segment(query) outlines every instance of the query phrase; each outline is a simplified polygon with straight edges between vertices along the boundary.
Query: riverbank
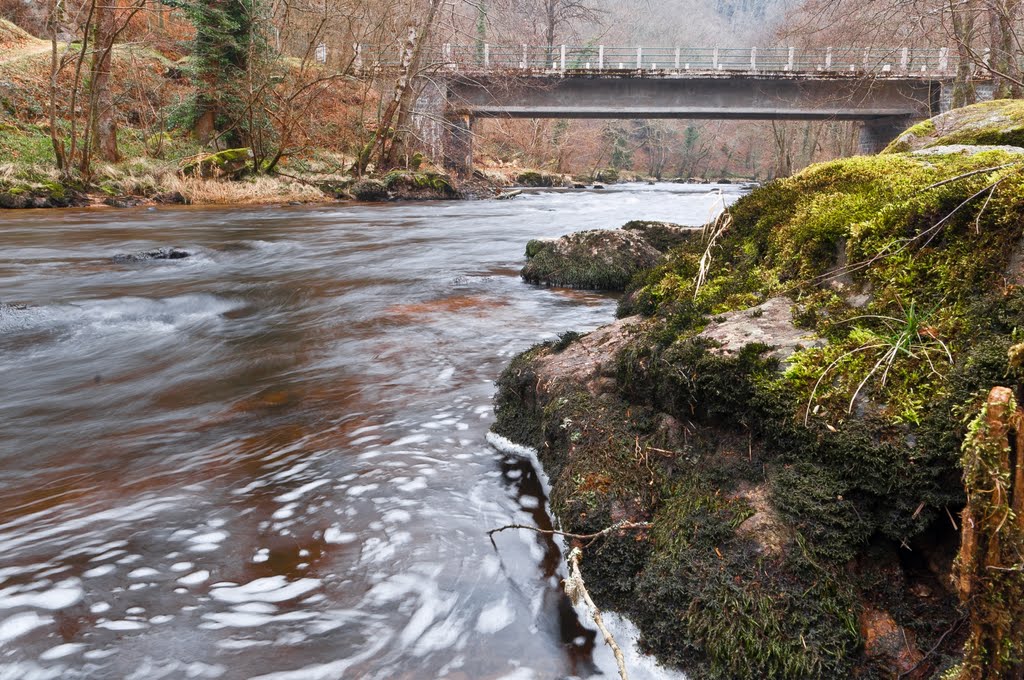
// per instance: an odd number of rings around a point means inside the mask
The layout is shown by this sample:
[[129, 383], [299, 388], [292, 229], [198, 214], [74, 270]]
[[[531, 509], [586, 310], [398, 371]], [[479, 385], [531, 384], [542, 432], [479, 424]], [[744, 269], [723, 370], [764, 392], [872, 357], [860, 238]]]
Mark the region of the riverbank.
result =
[[[973, 449], [970, 425], [993, 388], [1022, 385], [1018, 329], [1024, 328], [1024, 245], [1024, 150], [999, 142], [987, 124], [984, 148], [959, 128], [956, 147], [938, 135], [915, 150], [827, 163], [754, 191], [701, 234], [671, 251], [666, 262], [633, 278], [612, 326], [537, 346], [514, 360], [499, 381], [496, 433], [535, 448], [552, 484], [551, 505], [564, 531], [587, 535], [626, 521], [643, 528], [618, 531], [585, 547], [582, 571], [598, 603], [626, 614], [639, 626], [642, 644], [665, 663], [705, 678], [995, 678], [1024, 651], [1010, 621], [1018, 620], [1020, 576], [990, 553], [978, 577], [967, 569], [979, 559], [961, 551], [959, 514], [976, 490], [962, 479]], [[998, 621], [999, 653], [974, 621]], [[990, 122], [1014, 107], [996, 103], [973, 110]], [[1002, 545], [1020, 545], [1020, 529], [1000, 527]], [[952, 585], [954, 576], [986, 594], [983, 601]], [[1015, 134], [1020, 120], [1003, 121], [1003, 134]], [[943, 118], [931, 129], [957, 127]]]

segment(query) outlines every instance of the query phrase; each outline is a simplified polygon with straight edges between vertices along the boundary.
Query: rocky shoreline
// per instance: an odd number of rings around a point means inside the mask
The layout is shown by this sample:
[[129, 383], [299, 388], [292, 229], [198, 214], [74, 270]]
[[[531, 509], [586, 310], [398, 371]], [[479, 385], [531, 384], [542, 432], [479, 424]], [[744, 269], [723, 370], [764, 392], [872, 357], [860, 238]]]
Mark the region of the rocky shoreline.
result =
[[[1019, 329], [1024, 328], [1024, 161], [986, 128], [985, 145], [973, 144], [964, 131], [939, 121], [962, 144], [951, 148], [940, 135], [925, 148], [829, 162], [759, 189], [737, 202], [726, 218], [667, 248], [668, 254], [630, 276], [617, 321], [588, 335], [568, 333], [559, 341], [540, 345], [515, 358], [498, 382], [496, 434], [534, 448], [551, 482], [551, 507], [564, 531], [587, 535], [623, 522], [650, 523], [650, 529], [615, 532], [584, 548], [583, 573], [598, 604], [626, 614], [641, 629], [641, 645], [665, 663], [703, 678], [997, 678], [1024, 667], [1024, 635], [1019, 595], [1024, 587], [1016, 565], [989, 551], [975, 572], [977, 537], [961, 540], [961, 511], [976, 492], [963, 469], [977, 469], [974, 432], [990, 391], [1024, 386]], [[603, 245], [618, 253], [622, 234], [567, 236], [560, 251], [579, 265], [600, 261]], [[989, 529], [984, 545], [1024, 546], [1024, 518]], [[531, 244], [525, 279], [538, 280], [528, 268], [555, 244]], [[988, 599], [964, 596], [965, 580]], [[578, 283], [588, 288], [598, 279], [588, 270]], [[548, 277], [548, 284], [575, 285], [570, 279]], [[561, 274], [573, 268], [563, 263], [547, 269]], [[1012, 466], [994, 476], [1012, 481]]]

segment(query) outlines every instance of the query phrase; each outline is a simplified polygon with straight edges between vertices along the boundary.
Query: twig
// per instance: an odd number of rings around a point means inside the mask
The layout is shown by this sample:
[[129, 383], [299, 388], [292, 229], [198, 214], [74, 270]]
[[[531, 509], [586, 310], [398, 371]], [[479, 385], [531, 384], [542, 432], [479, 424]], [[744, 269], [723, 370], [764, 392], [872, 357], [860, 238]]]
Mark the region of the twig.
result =
[[593, 621], [601, 632], [606, 643], [613, 650], [621, 680], [628, 680], [628, 673], [626, 669], [624, 657], [614, 638], [605, 625], [600, 611], [593, 601], [585, 586], [579, 566], [579, 562], [582, 556], [581, 548], [573, 548], [569, 555], [568, 560], [570, 571], [569, 577], [564, 582], [564, 588], [567, 595], [575, 605], [582, 598], [590, 610]]
[[583, 546], [588, 547], [597, 539], [619, 530], [637, 530], [650, 528], [651, 524], [647, 522], [636, 522], [622, 521], [593, 534], [577, 534], [555, 530], [546, 530], [531, 526], [516, 524], [507, 525], [487, 531], [487, 535], [493, 538], [494, 534], [507, 530], [516, 529], [526, 529], [544, 535], [557, 535], [582, 541], [590, 541]]

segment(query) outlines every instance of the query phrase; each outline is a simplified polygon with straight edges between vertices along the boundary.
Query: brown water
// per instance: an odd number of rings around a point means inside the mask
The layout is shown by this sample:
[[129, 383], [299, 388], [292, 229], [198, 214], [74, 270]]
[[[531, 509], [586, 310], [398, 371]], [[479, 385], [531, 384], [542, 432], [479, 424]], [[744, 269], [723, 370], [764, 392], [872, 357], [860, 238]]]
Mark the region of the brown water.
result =
[[[508, 202], [282, 208], [0, 213], [0, 301], [29, 307], [0, 311], [0, 679], [319, 678], [553, 678], [615, 674], [609, 656], [560, 593], [561, 553], [556, 543], [526, 531], [501, 533], [493, 546], [484, 531], [513, 521], [550, 527], [541, 481], [530, 459], [488, 445], [493, 381], [513, 354], [568, 329], [589, 330], [612, 319], [615, 301], [605, 296], [527, 286], [517, 277], [526, 240], [645, 218], [700, 224], [720, 199], [697, 187], [633, 187], [603, 193], [530, 195]], [[111, 255], [173, 245], [196, 252], [187, 260], [115, 265]]]

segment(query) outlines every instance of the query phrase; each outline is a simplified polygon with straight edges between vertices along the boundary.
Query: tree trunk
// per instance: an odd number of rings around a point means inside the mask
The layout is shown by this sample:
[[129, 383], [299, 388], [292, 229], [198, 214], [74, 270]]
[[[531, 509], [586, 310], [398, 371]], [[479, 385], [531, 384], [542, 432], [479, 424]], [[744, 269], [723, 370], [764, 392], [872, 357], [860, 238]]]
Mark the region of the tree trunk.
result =
[[108, 162], [120, 161], [117, 144], [117, 127], [116, 112], [110, 84], [113, 44], [115, 36], [116, 7], [112, 4], [115, 0], [98, 0], [96, 7], [94, 51], [92, 60], [90, 85], [92, 109], [91, 123], [94, 148], [98, 157]]
[[974, 0], [958, 5], [955, 0], [951, 0], [951, 10], [953, 31], [958, 53], [958, 61], [957, 72], [953, 92], [953, 107], [957, 108], [974, 104], [977, 100], [976, 91], [973, 81], [973, 59], [975, 38], [976, 8]]
[[1011, 389], [997, 386], [991, 392], [982, 412], [971, 425], [963, 449], [963, 474], [967, 503], [962, 515], [961, 545], [955, 566], [954, 582], [961, 600], [970, 616], [969, 637], [965, 646], [964, 661], [955, 677], [959, 680], [1021, 680], [1024, 676], [1024, 580], [1022, 558], [1024, 554], [1024, 414], [1019, 410]]
[[988, 8], [988, 18], [991, 48], [990, 59], [990, 66], [994, 80], [994, 96], [998, 99], [1021, 96], [1020, 69], [1017, 64], [1014, 47], [1014, 37], [1015, 21], [1019, 0], [990, 0]]
[[413, 111], [417, 97], [417, 80], [422, 62], [423, 53], [431, 37], [441, 0], [429, 0], [427, 13], [420, 25], [420, 30], [411, 29], [407, 46], [408, 54], [406, 67], [396, 86], [395, 99], [395, 109], [387, 119], [381, 122], [390, 126], [391, 120], [395, 120], [394, 133], [390, 145], [382, 146], [382, 166], [387, 167], [394, 167], [408, 146], [408, 140], [412, 132], [411, 127]]

